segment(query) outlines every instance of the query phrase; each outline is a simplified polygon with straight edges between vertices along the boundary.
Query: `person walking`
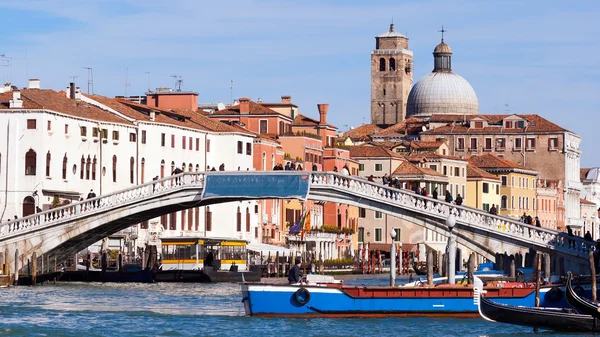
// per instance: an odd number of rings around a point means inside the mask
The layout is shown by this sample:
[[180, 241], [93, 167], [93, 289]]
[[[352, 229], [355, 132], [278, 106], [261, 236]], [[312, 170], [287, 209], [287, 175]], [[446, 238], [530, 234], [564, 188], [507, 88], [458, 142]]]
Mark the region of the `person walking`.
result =
[[435, 199], [439, 198], [438, 197], [438, 195], [437, 186], [432, 193], [432, 197]]
[[535, 226], [537, 227], [541, 227], [541, 224], [539, 219], [536, 215], [535, 220]]
[[446, 190], [445, 197], [445, 202], [451, 203], [453, 200], [453, 198], [449, 190]]
[[455, 202], [456, 205], [461, 206], [463, 202], [463, 199], [460, 194], [458, 194]]
[[492, 204], [492, 206], [489, 211], [489, 213], [493, 215], [497, 215], [497, 210], [495, 204]]

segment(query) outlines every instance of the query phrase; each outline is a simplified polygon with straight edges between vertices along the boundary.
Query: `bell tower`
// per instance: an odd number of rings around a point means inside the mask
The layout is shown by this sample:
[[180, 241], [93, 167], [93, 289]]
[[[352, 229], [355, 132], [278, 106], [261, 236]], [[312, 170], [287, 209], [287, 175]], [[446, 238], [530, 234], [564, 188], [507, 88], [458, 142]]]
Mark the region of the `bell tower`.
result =
[[385, 127], [393, 125], [404, 120], [406, 113], [406, 105], [412, 84], [412, 63], [413, 53], [408, 48], [408, 38], [402, 34], [395, 31], [393, 22], [388, 31], [376, 37], [376, 47], [371, 53], [371, 123], [376, 125]]

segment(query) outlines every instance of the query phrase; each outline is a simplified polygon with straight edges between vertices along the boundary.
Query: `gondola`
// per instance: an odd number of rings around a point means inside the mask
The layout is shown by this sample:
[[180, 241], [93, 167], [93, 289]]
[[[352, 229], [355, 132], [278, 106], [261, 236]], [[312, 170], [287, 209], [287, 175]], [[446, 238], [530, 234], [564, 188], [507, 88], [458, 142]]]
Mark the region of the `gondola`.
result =
[[424, 271], [418, 268], [416, 261], [414, 264], [413, 262], [413, 269], [415, 274], [419, 276], [422, 276], [427, 275], [427, 271], [426, 270]]
[[482, 296], [483, 283], [479, 278], [475, 277], [474, 294], [474, 301], [478, 308], [480, 315], [485, 319], [489, 321], [532, 327], [557, 331], [570, 332], [600, 332], [600, 320], [590, 315], [577, 314], [573, 309], [542, 308], [506, 305], [496, 303]]
[[577, 290], [572, 287], [572, 274], [568, 272], [568, 276], [565, 294], [566, 294], [566, 298], [569, 304], [575, 308], [579, 313], [583, 314], [590, 315], [596, 318], [600, 318], [600, 304], [579, 295]]

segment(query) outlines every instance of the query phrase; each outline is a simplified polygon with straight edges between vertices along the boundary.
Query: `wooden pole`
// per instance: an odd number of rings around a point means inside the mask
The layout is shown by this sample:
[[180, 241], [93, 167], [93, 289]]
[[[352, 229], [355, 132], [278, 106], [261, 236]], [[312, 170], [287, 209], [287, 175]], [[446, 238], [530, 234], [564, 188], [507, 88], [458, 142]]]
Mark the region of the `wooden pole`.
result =
[[427, 282], [428, 286], [432, 286], [433, 284], [433, 253], [431, 249], [429, 249], [428, 248], [426, 257], [427, 271]]
[[511, 256], [510, 261], [510, 269], [509, 276], [514, 282], [516, 275], [516, 267], [515, 260], [514, 256]]
[[279, 251], [277, 251], [276, 254], [275, 260], [276, 258], [275, 265], [276, 273], [276, 277], [280, 277], [280, 272], [279, 267], [280, 269], [279, 260]]
[[545, 252], [544, 257], [544, 279], [548, 282], [550, 281], [551, 267], [551, 259], [549, 254]]
[[18, 285], [19, 271], [19, 248], [15, 249], [14, 268], [14, 285]]
[[596, 276], [595, 263], [594, 258], [593, 251], [589, 251], [589, 255], [590, 271], [591, 279], [592, 285], [591, 283], [592, 291], [592, 301], [596, 301], [597, 299], [596, 280]]
[[44, 271], [44, 255], [41, 255], [41, 272], [43, 275]]
[[9, 252], [8, 247], [6, 247], [4, 253], [5, 258], [4, 263], [4, 272], [7, 276], [8, 275], [10, 274], [9, 267]]
[[468, 284], [473, 284], [474, 282], [475, 261], [475, 253], [471, 253], [469, 256], [468, 261], [468, 267], [467, 265], [468, 271], [467, 270], [468, 279]]
[[36, 252], [33, 252], [32, 257], [32, 266], [31, 279], [32, 285], [36, 285], [37, 266], [37, 256]]
[[536, 282], [535, 303], [535, 307], [539, 307], [540, 303], [540, 290], [541, 272], [542, 258], [541, 254], [538, 253], [536, 256]]
[[54, 259], [54, 272], [58, 271], [57, 270], [57, 257], [55, 254]]

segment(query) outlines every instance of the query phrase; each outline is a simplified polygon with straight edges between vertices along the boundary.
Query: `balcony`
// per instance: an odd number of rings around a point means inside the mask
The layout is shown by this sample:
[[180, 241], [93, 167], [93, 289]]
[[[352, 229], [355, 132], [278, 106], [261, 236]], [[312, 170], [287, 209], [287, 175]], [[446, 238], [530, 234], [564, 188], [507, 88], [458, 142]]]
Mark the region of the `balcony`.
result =
[[458, 146], [460, 147], [457, 147], [456, 146], [455, 151], [460, 152], [464, 152], [465, 150], [464, 146], [462, 147]]
[[478, 148], [476, 147], [469, 147], [469, 152], [478, 152]]
[[492, 150], [491, 146], [489, 147], [484, 147], [483, 150], [485, 152], [492, 152], [493, 148]]
[[505, 147], [503, 146], [496, 146], [496, 152], [503, 152], [505, 151]]

